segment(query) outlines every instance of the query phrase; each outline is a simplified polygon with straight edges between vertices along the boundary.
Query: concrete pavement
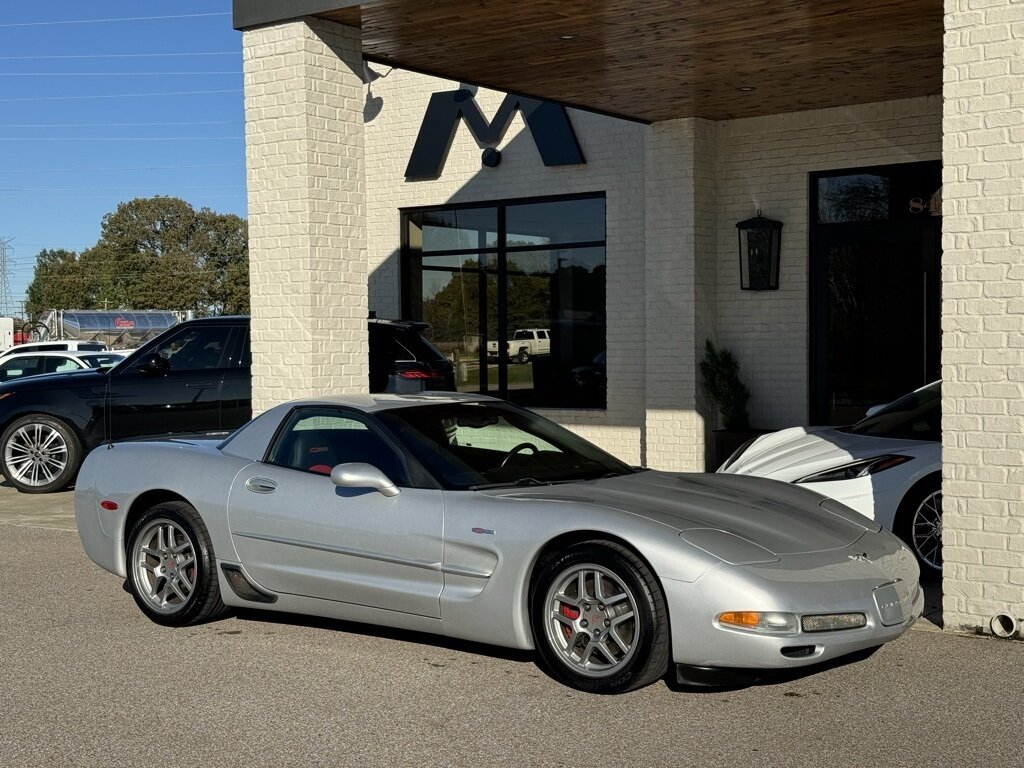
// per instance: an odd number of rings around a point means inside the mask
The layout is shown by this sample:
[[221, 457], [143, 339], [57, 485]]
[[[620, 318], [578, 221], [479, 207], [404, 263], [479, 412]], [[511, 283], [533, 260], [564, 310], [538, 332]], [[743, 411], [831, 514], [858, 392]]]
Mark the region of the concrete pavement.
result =
[[18, 492], [0, 475], [0, 524], [10, 523], [42, 527], [75, 530], [73, 503], [73, 492], [69, 491], [52, 494], [23, 494]]
[[718, 765], [795, 766], [894, 764], [902, 766], [1012, 765], [1019, 761], [1024, 712], [1018, 700], [1024, 665], [1024, 643], [913, 630], [869, 658], [769, 685], [711, 693], [675, 692], [662, 682], [622, 697], [596, 697], [574, 692], [550, 680], [533, 664], [530, 654], [339, 622], [254, 612], [191, 629], [165, 629], [146, 620], [115, 578], [86, 560], [72, 531], [0, 524], [0, 766], [216, 765], [220, 766], [383, 765], [714, 766]]

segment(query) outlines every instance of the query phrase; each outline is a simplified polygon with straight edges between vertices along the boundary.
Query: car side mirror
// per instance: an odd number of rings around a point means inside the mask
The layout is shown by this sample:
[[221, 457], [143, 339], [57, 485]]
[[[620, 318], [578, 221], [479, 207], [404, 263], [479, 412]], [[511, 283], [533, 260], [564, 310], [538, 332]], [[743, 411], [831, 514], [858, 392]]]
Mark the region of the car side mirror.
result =
[[370, 464], [357, 462], [340, 464], [334, 467], [331, 472], [331, 481], [338, 487], [363, 489], [371, 488], [388, 497], [394, 497], [399, 495], [399, 488], [381, 470]]
[[170, 369], [170, 363], [160, 355], [156, 353], [151, 353], [144, 356], [137, 364], [136, 370], [145, 375], [161, 375], [167, 373]]

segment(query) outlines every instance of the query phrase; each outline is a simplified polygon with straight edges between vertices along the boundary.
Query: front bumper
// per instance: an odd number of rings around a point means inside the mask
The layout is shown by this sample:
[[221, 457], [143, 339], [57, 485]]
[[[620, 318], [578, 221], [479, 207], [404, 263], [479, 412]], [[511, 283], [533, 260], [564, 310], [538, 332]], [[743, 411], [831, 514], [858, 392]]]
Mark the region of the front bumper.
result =
[[[923, 612], [924, 596], [918, 581], [919, 569], [912, 555], [894, 536], [883, 531], [867, 534], [853, 545], [842, 550], [782, 557], [778, 562], [745, 566], [718, 565], [693, 583], [664, 579], [663, 583], [670, 614], [674, 663], [705, 670], [726, 669], [788, 669], [813, 665], [884, 644], [901, 636]], [[848, 630], [767, 634], [717, 624], [714, 618], [725, 611], [775, 611], [803, 615], [845, 613], [865, 613], [867, 626]], [[889, 612], [884, 619], [874, 590], [892, 584], [898, 597], [899, 609], [895, 619]], [[893, 609], [889, 599], [886, 610]]]

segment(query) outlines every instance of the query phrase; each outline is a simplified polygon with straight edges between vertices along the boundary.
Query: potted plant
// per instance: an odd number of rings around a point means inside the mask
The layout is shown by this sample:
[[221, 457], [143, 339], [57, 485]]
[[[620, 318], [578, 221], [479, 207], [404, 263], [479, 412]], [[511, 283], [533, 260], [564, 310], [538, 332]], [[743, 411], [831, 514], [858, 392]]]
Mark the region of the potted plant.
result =
[[717, 349], [711, 341], [706, 340], [704, 360], [700, 364], [704, 391], [713, 399], [721, 415], [722, 428], [713, 430], [712, 437], [712, 449], [713, 469], [717, 469], [741, 445], [765, 431], [751, 429], [747, 409], [750, 392], [739, 378], [739, 366], [733, 354], [725, 349]]

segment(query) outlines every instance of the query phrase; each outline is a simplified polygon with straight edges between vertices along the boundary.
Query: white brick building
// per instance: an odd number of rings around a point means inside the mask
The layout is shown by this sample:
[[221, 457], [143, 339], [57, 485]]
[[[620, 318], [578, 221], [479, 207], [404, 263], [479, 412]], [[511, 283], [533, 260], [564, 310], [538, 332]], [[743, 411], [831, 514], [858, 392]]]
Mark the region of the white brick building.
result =
[[[789, 43], [781, 32], [801, 23], [768, 3], [765, 27], [775, 24], [790, 55], [754, 69], [740, 53], [728, 60], [734, 73], [674, 75], [673, 63], [657, 59], [673, 12], [700, 26], [684, 7], [644, 11], [669, 16], [635, 31], [654, 53], [595, 73], [592, 91], [575, 65], [584, 54], [558, 51], [623, 29], [605, 13], [586, 20], [531, 2], [546, 53], [532, 70], [522, 31], [488, 28], [500, 3], [463, 4], [456, 18], [410, 27], [393, 0], [368, 3], [317, 0], [289, 3], [236, 0], [236, 26], [244, 30], [256, 409], [302, 394], [365, 387], [366, 314], [431, 316], [443, 292], [460, 292], [461, 334], [434, 340], [464, 361], [462, 387], [475, 390], [495, 365], [490, 391], [522, 400], [629, 461], [667, 469], [704, 470], [719, 416], [701, 386], [699, 365], [707, 339], [734, 352], [749, 390], [751, 422], [763, 430], [808, 423], [835, 423], [941, 375], [943, 383], [944, 611], [947, 628], [985, 628], [995, 612], [1024, 617], [1024, 33], [1024, 4], [1007, 0], [946, 0], [945, 18], [933, 2], [848, 5], [849, 25], [838, 12], [835, 34], [806, 27]], [[439, 176], [407, 180], [407, 168], [433, 96], [462, 90], [491, 122], [511, 91], [587, 107], [567, 111], [585, 163], [546, 165], [520, 111], [497, 143], [482, 143], [461, 119]], [[567, 351], [561, 368], [487, 361], [483, 342], [511, 335], [539, 312], [511, 296], [541, 286], [552, 335]], [[758, 212], [783, 224], [778, 290], [741, 291], [736, 224]], [[596, 211], [603, 201], [603, 233], [564, 243], [510, 223], [523, 210], [568, 231], [574, 222], [532, 206], [578, 202]], [[595, 349], [606, 350], [606, 387], [597, 398], [565, 392], [572, 366], [589, 368]], [[471, 45], [474, 13], [492, 49], [462, 66], [442, 46]], [[600, 313], [578, 302], [597, 274], [605, 287]], [[501, 153], [496, 168], [480, 163], [487, 146]], [[554, 266], [536, 273], [524, 266], [542, 255]], [[871, 199], [879, 183], [888, 197], [884, 213]], [[857, 318], [859, 352], [843, 314]], [[494, 225], [461, 224], [494, 212]], [[475, 82], [501, 85], [506, 91], [460, 85]], [[862, 199], [842, 198], [860, 183]], [[870, 54], [885, 70], [867, 71]], [[568, 74], [533, 77], [562, 66]], [[386, 48], [404, 34], [405, 47]], [[497, 283], [497, 310], [488, 292]]]

